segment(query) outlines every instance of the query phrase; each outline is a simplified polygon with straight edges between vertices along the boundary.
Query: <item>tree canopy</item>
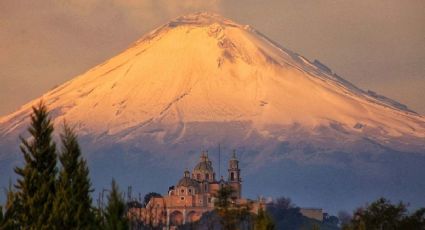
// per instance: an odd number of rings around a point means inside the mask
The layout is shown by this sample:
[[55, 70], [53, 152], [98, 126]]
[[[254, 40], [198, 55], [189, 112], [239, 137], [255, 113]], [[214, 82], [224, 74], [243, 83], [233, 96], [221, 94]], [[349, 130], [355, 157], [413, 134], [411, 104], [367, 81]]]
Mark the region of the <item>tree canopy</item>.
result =
[[48, 114], [47, 108], [41, 101], [37, 107], [33, 107], [33, 112], [31, 115], [31, 123], [29, 128], [30, 138], [25, 138], [21, 137], [21, 145], [20, 147], [24, 157], [25, 163], [24, 167], [16, 167], [15, 170], [19, 177], [16, 187], [17, 189], [17, 197], [22, 207], [19, 213], [19, 220], [21, 228], [30, 229], [47, 229], [52, 226], [53, 214], [52, 210], [56, 192], [57, 159], [56, 146], [52, 137], [54, 129]]

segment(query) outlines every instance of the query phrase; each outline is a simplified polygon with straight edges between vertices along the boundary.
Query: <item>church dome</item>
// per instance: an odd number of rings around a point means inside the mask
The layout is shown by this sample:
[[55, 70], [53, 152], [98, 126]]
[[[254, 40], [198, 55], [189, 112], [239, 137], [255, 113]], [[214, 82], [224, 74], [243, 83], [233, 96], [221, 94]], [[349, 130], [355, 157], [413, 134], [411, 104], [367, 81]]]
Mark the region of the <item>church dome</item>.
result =
[[177, 187], [192, 187], [200, 189], [199, 188], [199, 184], [196, 180], [186, 177], [184, 177], [180, 179], [177, 185]]
[[199, 162], [194, 168], [194, 170], [205, 172], [212, 172], [213, 170], [212, 165], [208, 162]]
[[204, 152], [203, 154], [202, 152], [200, 162], [194, 167], [194, 171], [203, 172], [213, 172], [213, 169], [211, 161], [208, 158], [208, 154], [207, 156]]
[[180, 179], [178, 183], [177, 182], [177, 187], [192, 187], [200, 189], [199, 188], [199, 183], [195, 180], [191, 178], [190, 177], [190, 172], [186, 169], [184, 173], [184, 177]]

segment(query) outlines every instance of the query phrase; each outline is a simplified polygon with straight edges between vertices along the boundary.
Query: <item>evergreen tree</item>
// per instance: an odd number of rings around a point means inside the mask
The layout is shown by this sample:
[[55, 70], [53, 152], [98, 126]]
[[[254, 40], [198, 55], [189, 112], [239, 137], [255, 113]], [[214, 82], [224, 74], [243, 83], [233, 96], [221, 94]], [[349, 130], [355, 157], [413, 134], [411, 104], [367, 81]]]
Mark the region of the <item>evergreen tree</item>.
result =
[[61, 144], [62, 142], [61, 154], [59, 157], [62, 167], [60, 171], [57, 186], [56, 198], [54, 205], [55, 224], [58, 229], [88, 229], [93, 227], [95, 217], [91, 206], [92, 200], [90, 196], [91, 189], [91, 185], [89, 177], [89, 171], [86, 162], [82, 157], [76, 134], [74, 132], [65, 122], [61, 136]]
[[18, 189], [18, 198], [22, 206], [19, 216], [19, 220], [20, 226], [24, 229], [48, 229], [52, 224], [53, 214], [52, 209], [55, 196], [55, 186], [57, 170], [56, 163], [57, 163], [56, 146], [52, 139], [53, 126], [48, 115], [47, 107], [41, 101], [38, 106], [33, 108], [33, 112], [31, 115], [31, 123], [28, 129], [31, 136], [28, 140], [21, 137], [21, 144], [20, 148], [24, 156], [25, 164], [22, 168], [16, 166], [15, 171], [20, 177], [17, 182], [16, 188]]
[[21, 206], [18, 198], [15, 192], [13, 190], [12, 185], [10, 182], [9, 187], [9, 188], [7, 192], [7, 197], [5, 209], [5, 212], [3, 216], [3, 220], [0, 225], [0, 229], [5, 230], [9, 230], [20, 229], [19, 226], [19, 218], [20, 208]]
[[274, 230], [275, 228], [275, 226], [272, 219], [268, 213], [261, 208], [260, 208], [257, 215], [255, 219], [255, 225], [254, 230]]
[[124, 230], [128, 229], [128, 221], [126, 215], [126, 209], [123, 197], [114, 179], [112, 181], [111, 188], [110, 192], [108, 196], [108, 203], [105, 212], [105, 226], [103, 226], [103, 229], [110, 230]]
[[2, 225], [3, 221], [3, 208], [0, 204], [0, 227]]

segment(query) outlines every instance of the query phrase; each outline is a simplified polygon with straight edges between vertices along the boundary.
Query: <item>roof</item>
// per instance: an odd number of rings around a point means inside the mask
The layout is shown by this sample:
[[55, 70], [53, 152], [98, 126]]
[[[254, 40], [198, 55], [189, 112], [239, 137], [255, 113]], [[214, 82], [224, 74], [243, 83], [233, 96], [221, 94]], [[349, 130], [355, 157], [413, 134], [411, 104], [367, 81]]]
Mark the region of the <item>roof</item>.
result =
[[195, 166], [194, 170], [205, 171], [213, 171], [213, 169], [212, 165], [208, 162], [200, 162]]
[[208, 155], [204, 152], [201, 154], [200, 161], [194, 168], [194, 171], [204, 171], [213, 172], [212, 162], [208, 159]]
[[182, 178], [181, 178], [177, 184], [177, 186], [190, 187], [199, 188], [199, 183], [195, 180], [188, 177], [184, 177]]

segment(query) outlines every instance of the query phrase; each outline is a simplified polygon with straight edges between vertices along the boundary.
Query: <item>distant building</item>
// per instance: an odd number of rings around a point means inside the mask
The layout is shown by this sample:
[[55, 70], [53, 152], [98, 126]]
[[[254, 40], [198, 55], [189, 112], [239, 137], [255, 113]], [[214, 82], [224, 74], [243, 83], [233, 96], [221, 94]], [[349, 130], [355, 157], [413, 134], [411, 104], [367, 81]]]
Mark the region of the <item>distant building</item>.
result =
[[323, 213], [323, 209], [319, 208], [300, 208], [300, 212], [303, 216], [320, 221], [321, 221], [322, 223], [324, 214]]
[[212, 164], [208, 156], [207, 152], [202, 152], [198, 163], [191, 172], [186, 169], [182, 177], [175, 186], [171, 186], [167, 194], [163, 197], [152, 197], [145, 207], [141, 208], [134, 208], [130, 207], [129, 211], [129, 215], [140, 219], [145, 223], [155, 226], [161, 225], [169, 227], [196, 221], [200, 219], [203, 213], [214, 210], [214, 196], [218, 190], [224, 186], [231, 186], [234, 190], [231, 200], [236, 204], [245, 204], [252, 203], [252, 212], [257, 212], [261, 204], [260, 202], [254, 202], [241, 197], [242, 191], [242, 186], [241, 171], [239, 167], [239, 162], [234, 151], [232, 157], [229, 161], [228, 168], [228, 175], [227, 180], [221, 178], [217, 180]]

